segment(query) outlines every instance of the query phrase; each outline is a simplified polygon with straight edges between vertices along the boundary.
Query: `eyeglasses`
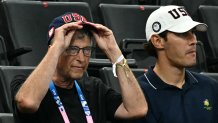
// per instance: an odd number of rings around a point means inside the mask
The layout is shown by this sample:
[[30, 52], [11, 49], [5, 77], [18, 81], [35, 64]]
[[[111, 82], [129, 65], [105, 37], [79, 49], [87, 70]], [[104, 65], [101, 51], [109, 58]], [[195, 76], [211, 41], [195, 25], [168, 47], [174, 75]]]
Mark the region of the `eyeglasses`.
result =
[[82, 50], [84, 55], [88, 57], [92, 55], [91, 54], [92, 50], [94, 50], [94, 47], [89, 46], [82, 48], [80, 48], [76, 46], [69, 46], [71, 47], [67, 48], [66, 53], [69, 55], [74, 55], [72, 56], [79, 55], [77, 54], [81, 51], [79, 50]]

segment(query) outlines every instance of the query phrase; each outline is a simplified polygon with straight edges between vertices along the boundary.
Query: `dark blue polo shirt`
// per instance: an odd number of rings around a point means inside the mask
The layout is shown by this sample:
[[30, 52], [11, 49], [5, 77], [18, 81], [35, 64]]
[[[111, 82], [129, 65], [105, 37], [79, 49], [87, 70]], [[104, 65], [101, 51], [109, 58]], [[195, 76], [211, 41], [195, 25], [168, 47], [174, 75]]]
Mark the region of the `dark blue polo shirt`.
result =
[[186, 70], [185, 75], [185, 83], [181, 89], [177, 87], [165, 83], [154, 73], [153, 68], [149, 68], [148, 72], [138, 78], [141, 88], [142, 88], [148, 103], [148, 112], [146, 116], [142, 119], [137, 122], [141, 123], [218, 123], [218, 82], [210, 78], [203, 75]]

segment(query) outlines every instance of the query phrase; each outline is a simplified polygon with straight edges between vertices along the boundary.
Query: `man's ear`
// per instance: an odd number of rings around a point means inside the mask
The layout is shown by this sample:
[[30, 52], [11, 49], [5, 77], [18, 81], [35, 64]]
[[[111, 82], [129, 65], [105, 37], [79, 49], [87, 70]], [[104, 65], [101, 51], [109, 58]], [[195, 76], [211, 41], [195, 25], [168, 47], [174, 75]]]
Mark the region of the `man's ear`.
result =
[[164, 42], [163, 41], [164, 39], [159, 36], [160, 35], [155, 34], [151, 36], [151, 41], [154, 47], [158, 49], [163, 49], [164, 47]]

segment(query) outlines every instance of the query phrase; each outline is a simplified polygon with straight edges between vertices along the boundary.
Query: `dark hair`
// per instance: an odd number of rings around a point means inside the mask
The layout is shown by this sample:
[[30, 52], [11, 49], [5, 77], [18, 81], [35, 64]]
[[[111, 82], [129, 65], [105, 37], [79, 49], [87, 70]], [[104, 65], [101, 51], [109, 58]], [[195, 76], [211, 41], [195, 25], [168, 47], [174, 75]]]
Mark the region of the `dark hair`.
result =
[[[145, 50], [149, 53], [148, 54], [157, 58], [157, 53], [156, 49], [150, 39], [148, 42], [148, 44], [147, 42], [144, 46]], [[164, 38], [165, 41], [167, 41], [167, 33], [170, 32], [166, 30], [166, 31], [163, 32], [157, 35], [161, 36], [160, 37]]]

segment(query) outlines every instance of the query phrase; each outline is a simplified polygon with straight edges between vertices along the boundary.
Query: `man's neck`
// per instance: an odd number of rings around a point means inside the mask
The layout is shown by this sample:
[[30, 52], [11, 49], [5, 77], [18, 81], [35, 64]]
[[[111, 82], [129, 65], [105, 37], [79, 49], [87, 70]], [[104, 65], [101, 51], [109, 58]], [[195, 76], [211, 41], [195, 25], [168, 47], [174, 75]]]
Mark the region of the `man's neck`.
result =
[[167, 65], [160, 65], [156, 64], [153, 70], [160, 78], [161, 80], [170, 85], [173, 85], [179, 88], [183, 88], [182, 87], [185, 82], [185, 68], [181, 69], [171, 66]]
[[70, 89], [73, 87], [74, 81], [75, 80], [68, 80], [55, 77], [52, 78], [54, 79], [52, 79], [55, 85], [61, 88]]

